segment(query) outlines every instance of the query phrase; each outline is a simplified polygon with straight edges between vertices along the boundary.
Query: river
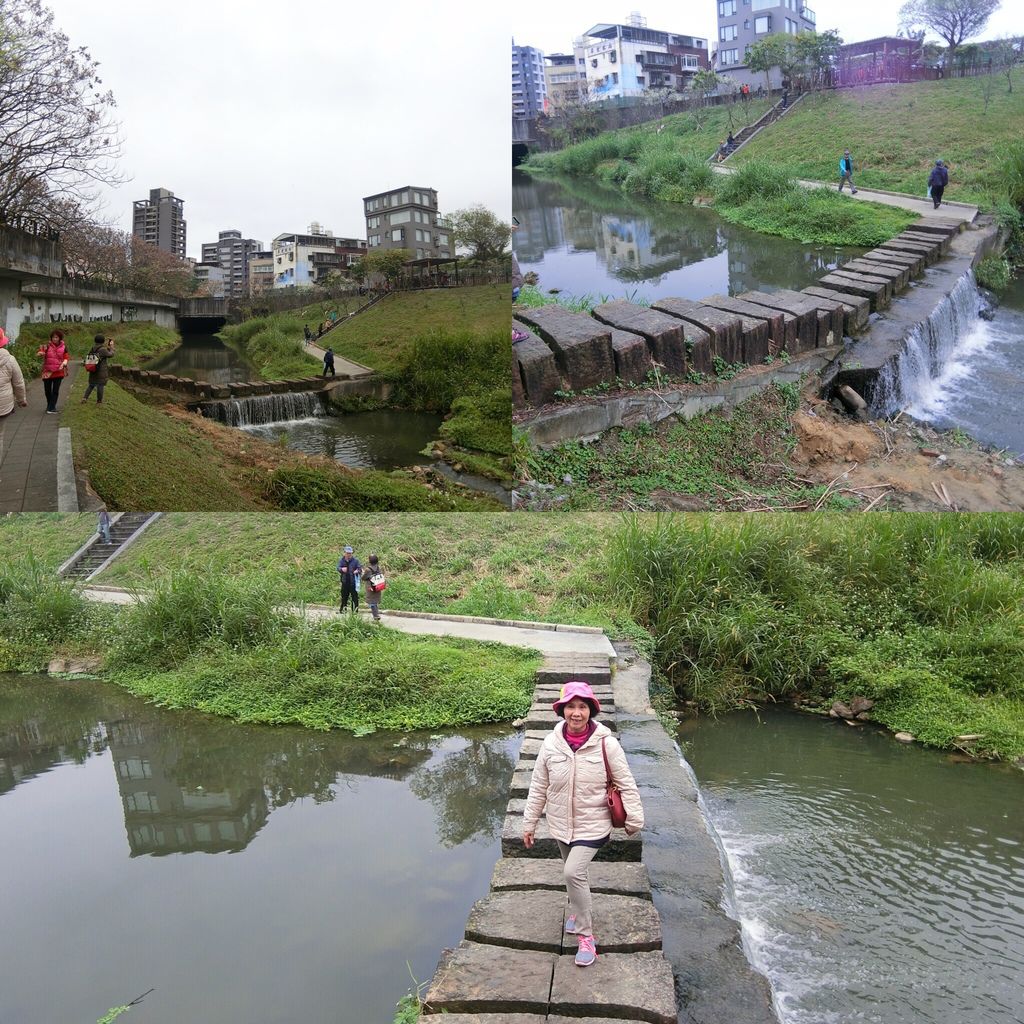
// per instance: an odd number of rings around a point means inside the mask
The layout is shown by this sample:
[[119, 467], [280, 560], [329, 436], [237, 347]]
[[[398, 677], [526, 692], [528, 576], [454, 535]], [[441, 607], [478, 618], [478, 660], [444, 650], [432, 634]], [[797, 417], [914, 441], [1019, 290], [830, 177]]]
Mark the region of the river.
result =
[[143, 368], [190, 379], [199, 380], [218, 385], [259, 379], [258, 373], [242, 356], [215, 335], [188, 334], [183, 336], [182, 344], [173, 350], [144, 364]]
[[148, 1024], [212, 1021], [222, 1024], [340, 1024], [348, 1021], [387, 1024], [414, 977], [429, 981], [443, 947], [458, 944], [471, 904], [488, 892], [520, 736], [499, 728], [366, 736], [241, 725], [194, 713], [155, 709], [107, 684], [0, 675], [0, 855], [4, 926], [0, 931], [0, 1020], [7, 1024], [84, 1024], [153, 987], [136, 1014]]
[[679, 735], [699, 782], [704, 805], [726, 851], [734, 885], [733, 898], [751, 957], [772, 983], [783, 1024], [1020, 1024], [1024, 997], [1024, 772], [1007, 766], [967, 763], [957, 756], [899, 744], [889, 734], [872, 727], [856, 728], [791, 712], [769, 709], [683, 723]]
[[513, 211], [520, 225], [511, 239], [522, 271], [538, 273], [541, 292], [557, 289], [571, 296], [626, 298], [649, 302], [669, 295], [698, 300], [709, 295], [804, 287], [864, 250], [795, 242], [763, 234], [723, 221], [713, 210], [636, 198], [590, 181], [541, 179], [513, 171]]

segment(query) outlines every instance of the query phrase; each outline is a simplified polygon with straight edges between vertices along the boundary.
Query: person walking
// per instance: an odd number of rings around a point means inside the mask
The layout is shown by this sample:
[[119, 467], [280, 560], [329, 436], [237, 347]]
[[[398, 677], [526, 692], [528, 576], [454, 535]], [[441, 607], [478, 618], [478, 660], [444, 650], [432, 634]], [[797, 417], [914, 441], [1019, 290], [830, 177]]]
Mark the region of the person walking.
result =
[[4, 331], [0, 328], [0, 463], [3, 457], [3, 438], [5, 426], [8, 418], [13, 412], [16, 405], [23, 408], [27, 406], [27, 396], [24, 377], [20, 366], [8, 349], [9, 340]]
[[105, 386], [109, 378], [108, 358], [113, 354], [114, 343], [112, 338], [106, 338], [102, 335], [96, 335], [90, 352], [85, 356], [83, 363], [89, 377], [88, 383], [81, 401], [84, 405], [95, 388], [97, 396], [97, 405], [102, 404]]
[[104, 507], [98, 512], [98, 533], [106, 545], [111, 543], [110, 527], [111, 522], [108, 510]]
[[945, 188], [948, 183], [948, 172], [942, 160], [937, 159], [928, 179], [929, 193], [932, 199], [934, 209], [938, 209], [940, 205]]
[[359, 560], [355, 558], [352, 546], [346, 546], [338, 565], [338, 572], [340, 576], [341, 592], [340, 612], [345, 612], [351, 600], [352, 612], [358, 612], [359, 596], [359, 583], [363, 568]]
[[839, 167], [840, 181], [838, 190], [842, 193], [844, 184], [848, 181], [850, 185], [851, 194], [857, 194], [857, 190], [854, 185], [852, 176], [853, 174], [853, 163], [851, 154], [849, 149], [846, 149], [839, 161]]
[[304, 340], [306, 345], [308, 346], [312, 340], [313, 335], [307, 323], [304, 327]]
[[602, 709], [591, 687], [583, 681], [567, 681], [552, 708], [560, 720], [544, 740], [535, 765], [523, 817], [523, 843], [528, 850], [534, 846], [537, 825], [542, 812], [546, 815], [547, 827], [560, 852], [570, 908], [564, 931], [578, 937], [575, 965], [585, 967], [593, 964], [598, 954], [593, 930], [591, 893], [589, 885], [589, 865], [599, 849], [609, 841], [612, 825], [607, 799], [608, 774], [621, 795], [626, 814], [625, 833], [632, 836], [644, 826], [644, 816], [638, 790], [619, 742], [608, 728], [595, 720]]
[[381, 595], [386, 587], [386, 578], [379, 564], [379, 560], [377, 554], [369, 554], [368, 564], [363, 574], [366, 578], [366, 600], [370, 608], [373, 620], [379, 622], [381, 618], [379, 608]]
[[324, 365], [323, 376], [335, 376], [334, 352], [332, 347], [328, 347], [324, 354], [323, 361]]
[[56, 414], [60, 385], [66, 375], [69, 359], [63, 331], [56, 329], [51, 333], [48, 343], [38, 349], [37, 354], [43, 358], [43, 363], [41, 375], [47, 404], [46, 414]]

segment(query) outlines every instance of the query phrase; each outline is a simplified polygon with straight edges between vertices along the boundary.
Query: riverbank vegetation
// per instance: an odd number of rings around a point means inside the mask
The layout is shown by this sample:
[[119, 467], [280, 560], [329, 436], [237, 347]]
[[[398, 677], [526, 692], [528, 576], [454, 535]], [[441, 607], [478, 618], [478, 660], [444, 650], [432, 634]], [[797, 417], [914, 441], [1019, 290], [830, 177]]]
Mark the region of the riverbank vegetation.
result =
[[162, 706], [193, 709], [246, 722], [301, 725], [319, 729], [342, 728], [361, 734], [378, 729], [425, 728], [511, 720], [529, 708], [538, 656], [528, 651], [444, 638], [407, 636], [354, 617], [315, 624], [280, 609], [275, 577], [247, 573], [197, 576], [179, 571], [157, 581], [146, 602], [127, 608], [87, 603], [69, 584], [55, 579], [31, 560], [18, 559], [0, 568], [0, 671], [43, 670], [54, 654], [101, 655], [101, 675], [135, 694]]
[[114, 361], [127, 365], [136, 365], [172, 350], [181, 344], [181, 336], [173, 329], [159, 326], [150, 321], [117, 323], [104, 321], [73, 323], [22, 323], [16, 343], [11, 349], [27, 378], [39, 377], [43, 359], [36, 355], [38, 348], [46, 342], [55, 328], [64, 331], [66, 345], [73, 359], [82, 359], [91, 348], [98, 333], [115, 340]]
[[[132, 627], [146, 671], [131, 670], [139, 693], [159, 675], [175, 698], [218, 702], [216, 675], [195, 662], [186, 673], [159, 660], [196, 647], [195, 627], [164, 626], [161, 617], [219, 622], [212, 663], [225, 670], [260, 671], [251, 650], [267, 646], [265, 629], [294, 628], [264, 623], [258, 581], [265, 581], [274, 604], [335, 601], [337, 551], [348, 542], [361, 554], [376, 550], [390, 578], [384, 607], [601, 625], [614, 637], [630, 639], [651, 656], [673, 699], [694, 701], [703, 712], [719, 713], [753, 701], [796, 700], [824, 713], [835, 699], [872, 698], [874, 720], [935, 746], [1006, 758], [1024, 757], [1024, 514], [1001, 514], [772, 517], [762, 514], [649, 515], [589, 513], [568, 517], [541, 514], [447, 515], [184, 515], [163, 515], [97, 582], [167, 591], [167, 597]], [[80, 614], [66, 598], [49, 592], [38, 613], [11, 602], [12, 589], [0, 585], [0, 631], [34, 637], [39, 655], [60, 649]], [[81, 520], [23, 515], [0, 520], [0, 543], [15, 553], [47, 531], [47, 547], [70, 554], [81, 533]], [[283, 656], [267, 651], [268, 673], [286, 692], [280, 699], [258, 694], [265, 716], [283, 707], [293, 714], [299, 698], [279, 670]], [[231, 578], [244, 563], [247, 590], [190, 592], [183, 581]], [[322, 653], [323, 638], [297, 633], [286, 649]], [[319, 683], [312, 681], [310, 721], [326, 713]], [[245, 698], [240, 690], [223, 696], [224, 707]], [[241, 632], [248, 638], [238, 654], [228, 651]], [[348, 643], [349, 633], [337, 633], [330, 643]], [[126, 667], [134, 655], [124, 646]]]

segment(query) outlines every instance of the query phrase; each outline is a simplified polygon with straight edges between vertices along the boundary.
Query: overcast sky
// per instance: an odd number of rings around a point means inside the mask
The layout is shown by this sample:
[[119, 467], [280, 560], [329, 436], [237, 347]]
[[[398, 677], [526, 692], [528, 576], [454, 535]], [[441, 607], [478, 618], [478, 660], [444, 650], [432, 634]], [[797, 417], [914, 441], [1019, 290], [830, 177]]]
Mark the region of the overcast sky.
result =
[[[571, 52], [572, 40], [597, 23], [628, 23], [630, 11], [636, 10], [645, 17], [650, 28], [705, 38], [714, 50], [717, 33], [717, 0], [689, 0], [685, 5], [675, 0], [642, 0], [633, 4], [603, 0], [518, 0], [512, 6], [513, 35], [517, 44], [535, 46], [546, 53]], [[806, 6], [815, 11], [817, 30], [837, 29], [844, 41], [853, 42], [896, 33], [902, 0], [807, 0]], [[1024, 34], [1024, 7], [1019, 0], [1003, 0], [1001, 8], [990, 19], [982, 37], [989, 38], [1005, 34]]]
[[188, 0], [175, 4], [154, 0], [45, 0], [74, 46], [85, 46], [101, 64], [100, 77], [114, 93], [125, 142], [121, 169], [132, 181], [105, 193], [106, 213], [130, 231], [132, 200], [148, 198], [150, 188], [165, 187], [184, 199], [188, 254], [199, 258], [201, 243], [216, 240], [219, 229], [235, 228], [267, 245], [277, 233], [303, 232], [314, 219], [340, 236], [366, 238], [361, 197], [405, 185], [435, 187], [443, 214], [480, 202], [507, 221], [511, 212], [509, 14], [454, 0], [392, 0], [379, 4], [336, 0], [272, 3], [267, 0]]

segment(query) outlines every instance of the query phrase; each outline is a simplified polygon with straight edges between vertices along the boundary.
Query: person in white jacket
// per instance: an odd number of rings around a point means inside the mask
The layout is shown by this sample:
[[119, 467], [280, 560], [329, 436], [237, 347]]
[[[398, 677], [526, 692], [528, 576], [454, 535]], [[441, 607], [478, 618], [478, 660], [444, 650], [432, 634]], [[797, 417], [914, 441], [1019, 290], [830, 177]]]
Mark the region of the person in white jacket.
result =
[[21, 407], [27, 406], [27, 399], [24, 379], [20, 366], [7, 349], [8, 339], [4, 331], [0, 327], [0, 463], [3, 457], [3, 442], [4, 426], [7, 418], [13, 411], [16, 404]]
[[638, 790], [619, 742], [608, 728], [594, 719], [600, 714], [600, 704], [587, 682], [569, 681], [552, 708], [563, 721], [557, 723], [543, 743], [534, 768], [524, 814], [523, 837], [526, 848], [532, 848], [539, 817], [545, 812], [549, 833], [558, 843], [570, 907], [564, 930], [578, 937], [577, 966], [590, 966], [597, 956], [592, 917], [592, 901], [589, 883], [589, 865], [600, 848], [609, 840], [612, 827], [606, 796], [607, 782], [605, 755], [614, 785], [619, 789], [626, 813], [625, 832], [632, 836], [644, 826], [644, 816]]

